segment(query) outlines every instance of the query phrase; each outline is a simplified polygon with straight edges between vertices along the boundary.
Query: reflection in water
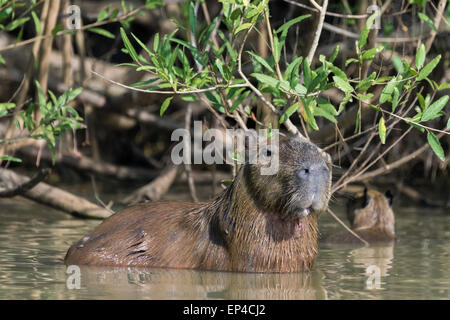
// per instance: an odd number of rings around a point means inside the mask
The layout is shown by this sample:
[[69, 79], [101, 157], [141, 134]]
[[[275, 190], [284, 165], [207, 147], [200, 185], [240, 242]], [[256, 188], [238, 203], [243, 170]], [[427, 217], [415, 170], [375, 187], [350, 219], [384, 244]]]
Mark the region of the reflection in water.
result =
[[[69, 246], [101, 222], [76, 219], [22, 199], [1, 199], [0, 204], [0, 299], [433, 299], [450, 299], [450, 217], [445, 213], [428, 214], [416, 210], [396, 209], [396, 242], [392, 245], [365, 247], [333, 246], [321, 246], [313, 271], [309, 273], [273, 274], [261, 274], [158, 269], [102, 268], [81, 267], [81, 289], [67, 289], [66, 282], [68, 275], [62, 260]], [[367, 286], [368, 275], [365, 270], [372, 265], [379, 267], [381, 280], [380, 289], [370, 290]], [[328, 215], [323, 215], [319, 222], [321, 232], [336, 232], [340, 227]]]
[[324, 290], [320, 284], [320, 279], [316, 273], [264, 274], [221, 272], [212, 272], [189, 270], [161, 269], [115, 268], [81, 267], [82, 278], [81, 285], [84, 290], [88, 290], [91, 294], [108, 292], [109, 298], [153, 299], [322, 299], [326, 298]]
[[360, 267], [365, 269], [366, 271], [368, 267], [374, 266], [380, 270], [380, 276], [385, 277], [389, 275], [388, 271], [391, 267], [391, 264], [394, 257], [394, 244], [393, 243], [382, 246], [378, 246], [364, 247], [354, 249], [349, 252], [349, 256], [353, 261], [356, 267]]

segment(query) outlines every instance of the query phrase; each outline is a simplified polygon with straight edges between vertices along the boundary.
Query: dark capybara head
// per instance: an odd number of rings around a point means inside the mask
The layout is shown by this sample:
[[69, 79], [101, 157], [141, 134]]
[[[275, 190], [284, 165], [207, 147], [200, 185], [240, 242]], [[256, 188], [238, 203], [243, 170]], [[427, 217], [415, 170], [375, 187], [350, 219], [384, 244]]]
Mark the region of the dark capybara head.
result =
[[395, 233], [394, 229], [395, 221], [394, 215], [392, 207], [393, 196], [389, 190], [384, 194], [375, 190], [365, 188], [364, 192], [356, 194], [355, 199], [350, 202], [347, 209], [347, 215], [353, 229], [365, 229], [374, 228], [381, 229], [393, 235]]
[[[281, 214], [282, 218], [304, 218], [311, 214], [323, 212], [327, 207], [330, 195], [331, 177], [331, 159], [328, 154], [322, 151], [315, 145], [305, 140], [284, 137], [279, 139], [279, 143], [270, 143], [259, 145], [259, 152], [263, 160], [255, 163], [246, 163], [244, 169], [244, 174], [247, 181], [247, 185], [253, 197], [261, 207]], [[265, 173], [262, 169], [276, 168]]]

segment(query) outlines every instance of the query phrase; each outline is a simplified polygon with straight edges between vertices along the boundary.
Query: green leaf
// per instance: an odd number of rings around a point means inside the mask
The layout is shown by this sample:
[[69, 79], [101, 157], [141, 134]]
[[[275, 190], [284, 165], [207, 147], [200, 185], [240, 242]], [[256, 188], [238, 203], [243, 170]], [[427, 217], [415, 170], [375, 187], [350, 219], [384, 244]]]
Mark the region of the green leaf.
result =
[[97, 18], [97, 22], [103, 21], [104, 20], [108, 17], [109, 11], [109, 6], [107, 6], [107, 7], [100, 11]]
[[305, 113], [301, 113], [303, 117], [307, 123], [312, 129], [317, 130], [319, 129], [313, 115], [315, 107], [316, 107], [316, 100], [310, 97], [305, 99], [301, 98], [302, 104], [304, 108]]
[[118, 15], [119, 11], [119, 9], [117, 8], [115, 9], [114, 9], [109, 17], [109, 20], [115, 19]]
[[358, 93], [357, 96], [359, 100], [366, 101], [371, 99], [371, 98], [375, 95], [371, 93], [365, 94]]
[[288, 108], [286, 110], [281, 116], [279, 120], [279, 124], [281, 124], [287, 120], [293, 113], [298, 110], [298, 102], [296, 102], [293, 104]]
[[67, 101], [70, 101], [74, 99], [82, 92], [83, 88], [81, 87], [78, 88], [73, 90], [70, 90], [67, 97]]
[[333, 63], [338, 54], [339, 50], [339, 45], [335, 45], [337, 46], [335, 47], [331, 56], [329, 59], [329, 62], [332, 63]]
[[276, 33], [285, 32], [287, 33], [288, 29], [293, 25], [300, 22], [305, 19], [311, 17], [311, 14], [306, 14], [308, 15], [303, 15], [291, 20], [290, 20], [282, 25], [276, 32]]
[[2, 155], [4, 156], [0, 156], [0, 159], [3, 161], [21, 162], [22, 162], [22, 160], [18, 158], [6, 155]]
[[130, 56], [134, 61], [138, 61], [138, 56], [134, 48], [129, 40], [123, 27], [121, 27], [120, 30], [121, 36], [124, 43], [125, 48], [127, 49], [128, 53]]
[[108, 31], [104, 29], [95, 27], [93, 28], [89, 28], [88, 31], [98, 34], [111, 39], [115, 39], [115, 35]]
[[6, 62], [1, 54], [0, 55], [0, 63], [2, 64], [6, 64]]
[[420, 70], [424, 64], [426, 53], [425, 45], [422, 43], [419, 47], [416, 54], [415, 63], [418, 70]]
[[294, 88], [294, 92], [299, 95], [305, 95], [307, 92], [307, 88], [302, 85], [298, 83], [297, 83], [295, 87]]
[[441, 90], [450, 89], [450, 83], [447, 83], [445, 82], [441, 84], [438, 88], [439, 92]]
[[282, 44], [281, 46], [277, 36], [275, 35], [273, 35], [273, 55], [275, 62], [275, 63], [279, 63], [281, 55], [281, 54]]
[[396, 86], [396, 80], [397, 80], [394, 76], [383, 89], [379, 99], [379, 103], [381, 104], [387, 102], [387, 101], [391, 102], [392, 100], [392, 95]]
[[447, 130], [450, 129], [450, 116], [447, 122], [446, 128]]
[[31, 13], [34, 22], [36, 33], [36, 35], [40, 35], [42, 31], [39, 18], [37, 16], [35, 12], [33, 10]]
[[353, 88], [347, 80], [345, 80], [338, 76], [333, 76], [333, 79], [336, 86], [341, 90], [346, 93], [349, 93], [353, 91]]
[[251, 55], [255, 60], [266, 68], [266, 69], [272, 73], [276, 73], [275, 72], [271, 66], [267, 63], [266, 59], [265, 59], [250, 51], [247, 51], [247, 53]]
[[195, 14], [195, 9], [193, 1], [188, 4], [189, 8], [189, 13], [188, 17], [189, 21], [189, 24], [191, 31], [194, 35], [196, 34], [197, 24], [197, 18]]
[[320, 108], [320, 106], [319, 104], [319, 108], [314, 108], [314, 116], [320, 116], [325, 118], [331, 122], [336, 123], [337, 123], [337, 120], [335, 118], [328, 110], [333, 110], [335, 113], [336, 111], [334, 108], [334, 106], [332, 109], [328, 109]]
[[182, 45], [189, 49], [195, 60], [196, 60], [201, 64], [204, 66], [205, 64], [205, 60], [203, 56], [199, 50], [192, 45], [190, 44], [185, 41], [175, 38], [171, 38], [170, 41], [175, 42]]
[[230, 109], [230, 112], [232, 112], [236, 110], [236, 109], [250, 93], [252, 91], [246, 91], [238, 97], [233, 103]]
[[321, 109], [334, 116], [337, 115], [337, 112], [333, 104], [332, 104], [327, 100], [319, 97], [317, 100], [318, 106]]
[[345, 107], [347, 103], [352, 101], [353, 100], [351, 95], [349, 94], [351, 93], [345, 93], [345, 95], [339, 106], [337, 113], [337, 115], [341, 114], [345, 109]]
[[16, 104], [14, 103], [8, 102], [10, 103], [0, 103], [0, 111], [7, 110], [9, 110], [16, 107]]
[[346, 67], [351, 63], [355, 62], [359, 62], [359, 60], [354, 58], [351, 58], [347, 59], [345, 63], [345, 67]]
[[230, 18], [232, 20], [236, 20], [240, 19], [240, 18], [242, 14], [241, 10], [239, 9], [241, 8], [238, 8], [236, 9], [231, 13]]
[[418, 81], [425, 79], [433, 70], [437, 65], [439, 62], [441, 58], [441, 55], [439, 55], [436, 57], [431, 61], [422, 69], [420, 70], [419, 74], [416, 79]]
[[132, 33], [131, 34], [135, 40], [147, 53], [151, 58], [153, 55], [153, 54], [147, 46], [137, 37]]
[[51, 33], [54, 38], [58, 33], [59, 32], [63, 30], [64, 28], [62, 24], [60, 23], [59, 23], [52, 29]]
[[449, 96], [447, 95], [442, 97], [429, 106], [424, 112], [422, 116], [421, 121], [427, 121], [435, 118], [438, 114], [445, 106], [449, 100]]
[[153, 49], [155, 53], [158, 52], [159, 42], [159, 33], [156, 33], [154, 37], [153, 44]]
[[426, 106], [425, 101], [421, 93], [417, 93], [417, 97], [418, 97], [419, 104], [423, 112], [426, 108]]
[[21, 18], [14, 20], [5, 27], [6, 31], [12, 31], [26, 23], [30, 18], [28, 17], [23, 17], [25, 18]]
[[363, 48], [367, 42], [368, 35], [378, 13], [376, 12], [375, 12], [368, 18], [364, 27], [361, 33], [360, 39], [359, 42], [359, 48]]
[[303, 62], [303, 66], [304, 84], [308, 89], [311, 84], [312, 78], [312, 75], [309, 63], [308, 58], [305, 58]]
[[435, 32], [439, 32], [438, 31], [433, 22], [426, 14], [422, 13], [419, 12], [418, 14], [419, 18], [429, 25]]
[[252, 23], [244, 23], [242, 24], [236, 29], [234, 33], [235, 35], [241, 31], [249, 29], [252, 25]]
[[361, 106], [359, 106], [358, 109], [356, 116], [356, 120], [354, 134], [356, 134], [359, 130], [360, 126], [361, 110]]
[[444, 151], [438, 139], [430, 130], [427, 135], [427, 139], [429, 144], [434, 152], [438, 157], [439, 159], [443, 161], [445, 160], [445, 156]]
[[184, 102], [185, 101], [191, 102], [196, 101], [198, 100], [196, 96], [194, 95], [189, 94], [185, 94], [181, 96], [181, 98]]
[[287, 67], [284, 74], [284, 79], [289, 80], [291, 87], [295, 87], [298, 82], [299, 78], [299, 67], [302, 62], [303, 58], [302, 56], [298, 56], [300, 57], [295, 58]]
[[398, 88], [396, 87], [395, 86], [393, 91], [392, 106], [392, 112], [394, 112], [398, 104], [398, 100], [400, 95], [400, 92]]
[[38, 97], [39, 105], [41, 106], [45, 105], [46, 101], [46, 99], [41, 87], [38, 81], [36, 80], [35, 79], [35, 84], [37, 88], [38, 92]]
[[392, 61], [395, 68], [398, 74], [403, 74], [405, 70], [404, 71], [404, 67], [401, 58], [395, 55], [392, 56]]
[[165, 112], [169, 106], [171, 101], [173, 98], [174, 97], [169, 97], [165, 99], [160, 109], [160, 116], [162, 116]]
[[377, 46], [379, 47], [368, 49], [370, 50], [365, 51], [362, 55], [362, 60], [373, 60], [374, 56], [378, 53], [382, 51], [385, 48], [382, 46]]
[[368, 77], [357, 84], [356, 89], [359, 89], [360, 92], [364, 92], [368, 90], [371, 86], [374, 81], [376, 74], [375, 72], [371, 72], [373, 73]]
[[380, 139], [382, 144], [385, 144], [386, 140], [386, 129], [384, 117], [381, 117], [379, 121], [378, 127]]
[[272, 87], [279, 88], [281, 88], [287, 91], [289, 91], [290, 87], [288, 82], [286, 81], [284, 81], [282, 82], [272, 77], [268, 76], [264, 74], [254, 73], [252, 73], [251, 76], [255, 77], [258, 81], [264, 84], [266, 84]]
[[145, 4], [145, 8], [149, 10], [159, 7], [163, 6], [164, 4], [162, 0], [146, 0]]

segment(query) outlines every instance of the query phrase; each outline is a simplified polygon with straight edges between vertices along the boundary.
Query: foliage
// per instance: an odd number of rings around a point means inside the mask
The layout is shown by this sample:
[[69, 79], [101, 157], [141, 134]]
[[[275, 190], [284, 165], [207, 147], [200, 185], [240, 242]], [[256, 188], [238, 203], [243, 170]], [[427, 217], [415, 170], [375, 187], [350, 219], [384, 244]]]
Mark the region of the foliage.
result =
[[[398, 107], [406, 103], [411, 92], [428, 83], [435, 92], [440, 89], [439, 85], [428, 78], [441, 59], [440, 54], [425, 65], [427, 59], [424, 44], [420, 45], [416, 53], [415, 66], [411, 66], [405, 59], [394, 56], [392, 60], [398, 74], [382, 78], [375, 72], [363, 78], [349, 79], [346, 72], [333, 63], [340, 51], [337, 46], [330, 57], [319, 56], [320, 65], [313, 69], [309, 61], [304, 57], [282, 58], [282, 53], [286, 48], [285, 41], [290, 28], [301, 21], [311, 19], [310, 15], [300, 16], [285, 23], [276, 29], [272, 29], [273, 41], [270, 58], [265, 59], [252, 49], [245, 52], [252, 59], [253, 71], [249, 76], [234, 71], [240, 69], [244, 45], [248, 35], [269, 12], [268, 1], [264, 0], [245, 1], [241, 0], [223, 1], [223, 16], [217, 17], [208, 25], [200, 22], [197, 15], [195, 2], [189, 2], [184, 5], [184, 21], [177, 21], [178, 29], [167, 35], [155, 35], [152, 48], [148, 47], [133, 34], [129, 35], [121, 28], [121, 34], [124, 45], [124, 51], [130, 55], [137, 70], [148, 72], [155, 76], [151, 80], [133, 84], [134, 87], [165, 91], [170, 90], [191, 100], [204, 93], [212, 106], [220, 113], [231, 114], [240, 106], [245, 106], [246, 98], [253, 92], [259, 96], [258, 92], [268, 95], [280, 114], [279, 122], [283, 123], [297, 112], [312, 130], [319, 130], [316, 118], [323, 117], [334, 123], [349, 102], [358, 101], [360, 107], [354, 131], [360, 130], [361, 103], [365, 103], [381, 113], [378, 127], [380, 140], [384, 144], [388, 135], [386, 131], [386, 115], [394, 115], [420, 131], [426, 133], [432, 149], [442, 159], [441, 147], [438, 139], [434, 139], [433, 128], [422, 124], [444, 115], [442, 110], [448, 101], [447, 95], [434, 102], [429, 95], [425, 98], [418, 94], [420, 106], [413, 117], [404, 118], [395, 113]], [[378, 54], [384, 50], [383, 46], [373, 48], [368, 46], [368, 35], [378, 13], [374, 13], [368, 19], [359, 39], [355, 44], [357, 58], [349, 58], [345, 64], [357, 63], [360, 71], [364, 63], [372, 61]], [[320, 97], [319, 93], [334, 86], [345, 94], [337, 110], [331, 103]], [[378, 101], [372, 101], [373, 93], [369, 92], [374, 86], [383, 86], [382, 93]], [[211, 34], [216, 31], [221, 41], [220, 47], [216, 48], [211, 40]], [[161, 116], [169, 106], [170, 100], [166, 99], [161, 108]], [[429, 24], [433, 22], [424, 14], [419, 14], [419, 18]], [[281, 73], [276, 72], [281, 65], [286, 66]], [[133, 41], [137, 43], [138, 50], [133, 46]], [[249, 83], [257, 83], [256, 88]], [[158, 84], [152, 85], [158, 79]]]

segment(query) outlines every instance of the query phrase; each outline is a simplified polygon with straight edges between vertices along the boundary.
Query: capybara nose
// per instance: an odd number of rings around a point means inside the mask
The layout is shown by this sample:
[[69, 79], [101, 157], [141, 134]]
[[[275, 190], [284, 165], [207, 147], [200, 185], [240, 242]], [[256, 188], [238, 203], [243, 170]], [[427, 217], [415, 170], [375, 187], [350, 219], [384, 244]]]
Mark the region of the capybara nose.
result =
[[312, 207], [313, 210], [317, 211], [321, 211], [327, 204], [325, 200], [327, 191], [329, 187], [328, 185], [329, 177], [329, 171], [324, 163], [314, 163], [300, 169], [297, 173], [299, 180], [299, 188], [303, 190], [303, 200], [302, 207]]

